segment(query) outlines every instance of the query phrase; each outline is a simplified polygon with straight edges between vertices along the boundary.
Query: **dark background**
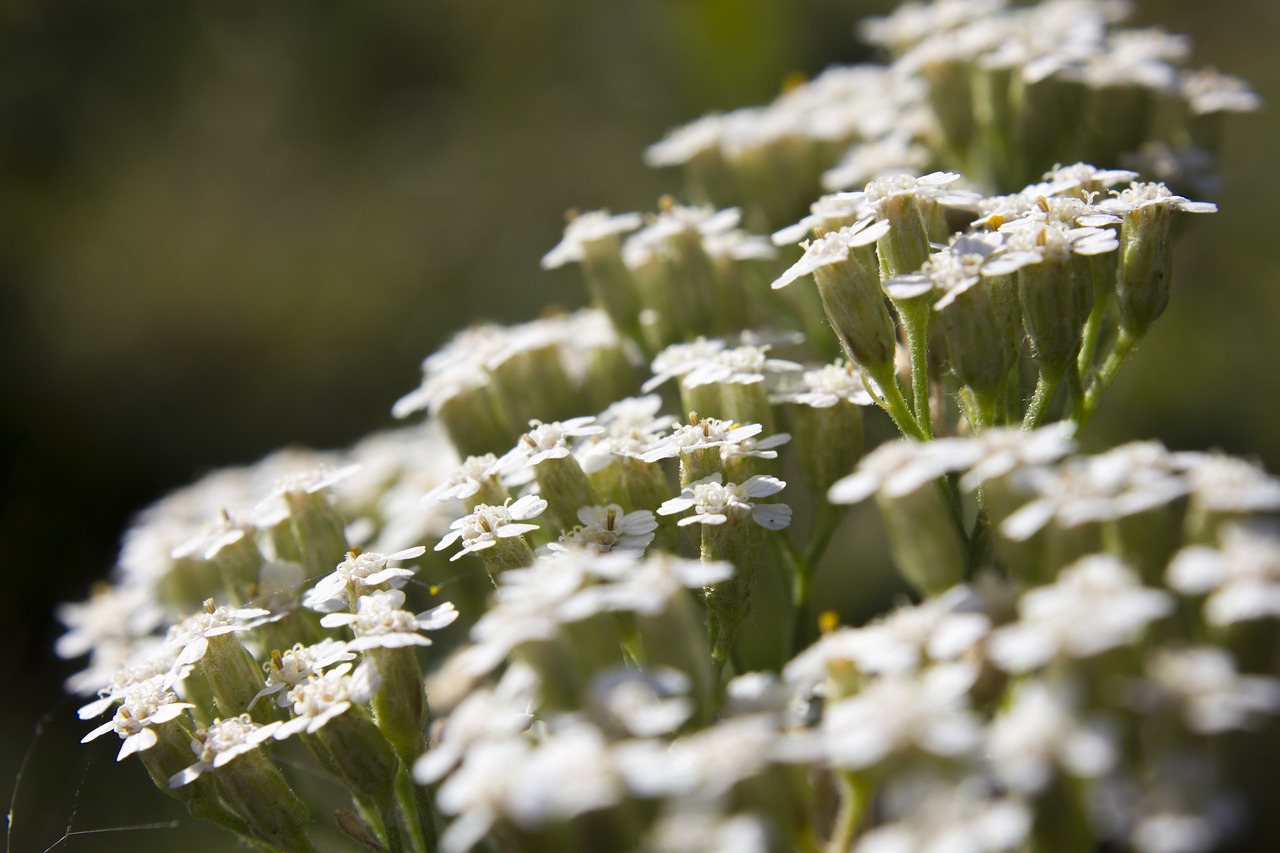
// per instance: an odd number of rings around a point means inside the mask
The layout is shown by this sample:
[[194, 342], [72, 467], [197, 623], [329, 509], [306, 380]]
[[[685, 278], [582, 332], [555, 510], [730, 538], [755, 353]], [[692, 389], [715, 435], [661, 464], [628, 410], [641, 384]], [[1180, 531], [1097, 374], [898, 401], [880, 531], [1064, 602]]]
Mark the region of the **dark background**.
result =
[[[893, 3], [825, 0], [598, 0], [333, 3], [122, 0], [8, 0], [0, 11], [0, 342], [3, 352], [0, 452], [4, 703], [0, 703], [0, 794], [7, 801], [17, 766], [29, 756], [14, 810], [13, 850], [40, 851], [56, 841], [76, 808], [74, 830], [177, 818], [134, 761], [114, 766], [115, 738], [80, 748], [74, 701], [59, 698], [59, 683], [77, 667], [51, 657], [53, 605], [82, 597], [112, 564], [120, 533], [138, 508], [216, 466], [249, 462], [284, 444], [339, 447], [390, 423], [389, 405], [418, 382], [418, 361], [459, 328], [478, 319], [525, 321], [553, 303], [572, 308], [586, 301], [575, 270], [541, 272], [537, 259], [559, 239], [565, 209], [652, 210], [660, 193], [679, 190], [679, 174], [646, 170], [639, 157], [666, 129], [709, 111], [767, 102], [788, 73], [871, 58], [852, 36], [854, 22]], [[1280, 12], [1274, 2], [1136, 2], [1135, 22], [1193, 35], [1195, 63], [1248, 77], [1268, 102], [1263, 112], [1231, 121], [1217, 216], [1197, 218], [1180, 245], [1172, 306], [1120, 378], [1085, 440], [1092, 446], [1155, 436], [1178, 448], [1223, 448], [1280, 468], [1275, 398], [1280, 389], [1280, 277], [1275, 270], [1279, 67], [1274, 55]], [[59, 849], [106, 850], [129, 844], [161, 849], [199, 846], [204, 835], [185, 827], [67, 838]]]

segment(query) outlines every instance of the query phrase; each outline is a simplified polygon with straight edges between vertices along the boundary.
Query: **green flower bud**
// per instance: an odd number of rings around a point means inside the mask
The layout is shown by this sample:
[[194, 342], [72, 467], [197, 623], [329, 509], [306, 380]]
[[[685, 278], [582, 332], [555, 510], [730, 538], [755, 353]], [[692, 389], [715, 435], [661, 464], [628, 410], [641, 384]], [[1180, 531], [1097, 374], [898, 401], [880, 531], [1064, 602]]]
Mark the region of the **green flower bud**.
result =
[[1216, 205], [1194, 202], [1173, 194], [1162, 184], [1134, 184], [1102, 207], [1122, 213], [1123, 219], [1120, 234], [1120, 257], [1116, 281], [1116, 292], [1121, 318], [1121, 328], [1135, 338], [1142, 336], [1163, 311], [1168, 301], [1172, 262], [1172, 243], [1169, 237], [1175, 211], [1199, 213], [1216, 211]]
[[772, 284], [776, 290], [802, 276], [812, 274], [815, 278], [827, 317], [848, 357], [874, 374], [892, 374], [897, 342], [896, 327], [886, 305], [886, 298], [880, 286], [878, 263], [871, 245], [888, 231], [889, 223], [883, 221], [842, 228], [805, 245], [805, 255]]
[[1012, 276], [998, 276], [984, 279], [956, 296], [953, 301], [938, 309], [938, 321], [946, 339], [950, 368], [960, 382], [979, 394], [994, 397], [998, 388], [1018, 360], [1018, 340], [1014, 331], [1019, 318], [1015, 280]]
[[929, 483], [909, 493], [889, 495], [883, 490], [877, 493], [877, 503], [884, 521], [894, 562], [905, 579], [917, 590], [930, 595], [938, 594], [964, 581], [967, 547], [965, 540], [946, 498], [937, 483]]
[[527, 333], [532, 340], [512, 344], [512, 350], [505, 358], [495, 359], [488, 364], [494, 390], [504, 413], [511, 423], [525, 423], [536, 418], [555, 420], [572, 416], [580, 410], [581, 399], [565, 369], [557, 326], [529, 324], [510, 331], [513, 340]]
[[372, 660], [381, 678], [381, 684], [372, 699], [372, 707], [377, 725], [408, 767], [424, 747], [423, 732], [428, 721], [428, 711], [421, 669], [415, 647], [411, 645], [391, 648], [376, 647], [368, 650], [367, 654]]
[[461, 455], [481, 455], [510, 445], [519, 432], [504, 412], [493, 391], [483, 379], [478, 384], [455, 389], [446, 397], [433, 406], [433, 413], [443, 425], [451, 441]]
[[1041, 261], [1021, 267], [1017, 272], [1018, 293], [1024, 327], [1030, 340], [1033, 354], [1044, 374], [1059, 377], [1075, 363], [1081, 345], [1084, 325], [1093, 303], [1093, 289], [1086, 258], [1075, 256], [1054, 230], [1045, 229], [1038, 232], [1045, 236]]
[[[207, 637], [208, 647], [201, 661], [201, 669], [209, 684], [217, 707], [222, 714], [231, 715], [243, 712], [263, 685], [262, 671], [255, 659], [243, 645], [235, 633], [228, 632]], [[269, 720], [272, 715], [271, 703], [261, 702], [254, 706], [254, 716], [262, 721]]]

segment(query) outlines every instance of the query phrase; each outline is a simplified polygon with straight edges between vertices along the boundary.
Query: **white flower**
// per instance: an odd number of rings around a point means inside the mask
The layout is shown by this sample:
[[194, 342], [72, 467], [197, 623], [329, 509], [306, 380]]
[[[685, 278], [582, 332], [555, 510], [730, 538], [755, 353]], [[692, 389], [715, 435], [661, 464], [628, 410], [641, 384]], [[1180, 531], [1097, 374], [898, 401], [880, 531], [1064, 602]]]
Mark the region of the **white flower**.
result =
[[194, 556], [206, 560], [211, 560], [223, 549], [254, 533], [255, 527], [249, 519], [233, 516], [229, 510], [224, 509], [214, 522], [204, 524], [199, 532], [186, 541], [174, 547], [170, 555], [176, 560]]
[[[526, 665], [517, 662], [508, 667], [495, 688], [480, 688], [461, 700], [445, 718], [439, 740], [414, 763], [413, 776], [419, 784], [431, 784], [440, 780], [462, 760], [475, 745], [490, 741], [498, 741], [525, 731], [534, 720], [530, 712], [538, 685], [536, 674]], [[439, 691], [432, 689], [432, 708], [436, 708]]]
[[861, 406], [871, 405], [875, 401], [866, 388], [861, 377], [850, 363], [838, 358], [833, 364], [804, 372], [800, 380], [785, 386], [781, 392], [770, 399], [774, 402], [786, 402], [818, 408], [829, 408], [842, 401]]
[[977, 675], [976, 666], [953, 663], [936, 666], [918, 674], [888, 676], [870, 681], [857, 694], [831, 702], [823, 713], [822, 732], [828, 758], [834, 766], [857, 770], [873, 766], [892, 755], [916, 749], [941, 757], [955, 757], [969, 753], [979, 745], [981, 732], [977, 719], [968, 708], [967, 694]]
[[696, 708], [687, 695], [692, 683], [687, 675], [677, 670], [661, 667], [651, 671], [615, 669], [602, 673], [595, 678], [591, 688], [593, 699], [622, 730], [635, 737], [653, 737], [671, 733], [689, 719]]
[[672, 344], [657, 354], [650, 365], [654, 375], [642, 385], [642, 390], [646, 393], [653, 391], [671, 378], [684, 376], [726, 348], [724, 340], [699, 338], [694, 342]]
[[1016, 482], [1017, 487], [1034, 492], [1038, 496], [1005, 519], [1000, 529], [1004, 535], [1016, 541], [1027, 540], [1052, 520], [1066, 528], [1138, 514], [1167, 504], [1184, 495], [1189, 488], [1186, 478], [1177, 473], [1172, 455], [1156, 442], [1137, 442], [1118, 447], [1097, 456], [1072, 458], [1055, 469], [1027, 467], [1019, 471]]
[[710, 207], [695, 207], [672, 204], [654, 217], [644, 228], [631, 235], [623, 244], [623, 258], [628, 267], [635, 270], [656, 262], [676, 259], [686, 250], [689, 239], [696, 239], [705, 253], [712, 258], [727, 258], [740, 260], [772, 258], [776, 251], [765, 239], [748, 235], [736, 228], [742, 216], [740, 208], [730, 208], [718, 211]]
[[961, 586], [914, 606], [900, 607], [885, 617], [862, 628], [846, 628], [824, 634], [814, 645], [797, 655], [782, 671], [786, 682], [803, 694], [809, 692], [826, 679], [833, 661], [849, 661], [863, 674], [886, 675], [915, 672], [929, 662], [947, 662], [956, 660], [976, 647], [990, 629], [990, 618], [976, 610], [977, 601], [971, 588]]
[[374, 552], [348, 552], [347, 558], [304, 595], [304, 607], [321, 612], [331, 612], [349, 607], [352, 602], [376, 589], [402, 587], [416, 570], [390, 565], [398, 561], [417, 558], [426, 552], [423, 545], [388, 554]]
[[447, 853], [462, 853], [476, 844], [500, 816], [525, 829], [536, 829], [549, 823], [613, 805], [622, 797], [623, 789], [607, 743], [597, 729], [583, 722], [571, 722], [536, 745], [522, 739], [508, 738], [480, 743], [467, 752], [461, 764], [439, 787], [436, 801], [442, 813], [459, 816], [441, 835], [441, 849]]
[[888, 206], [893, 199], [903, 196], [916, 196], [938, 204], [971, 208], [979, 197], [975, 192], [946, 188], [962, 179], [958, 173], [938, 171], [919, 177], [908, 174], [895, 174], [874, 179], [865, 186], [866, 201], [882, 220], [886, 218]]
[[263, 725], [255, 724], [247, 713], [237, 717], [217, 719], [206, 728], [199, 730], [191, 745], [193, 750], [199, 757], [199, 761], [169, 779], [169, 788], [181, 787], [193, 781], [205, 772], [222, 767], [239, 756], [258, 748], [265, 741], [277, 734], [282, 724], [278, 721]]
[[1019, 621], [998, 629], [989, 640], [988, 651], [992, 661], [1007, 671], [1019, 673], [1040, 667], [1059, 655], [1074, 658], [1087, 658], [1132, 641], [1150, 622], [1168, 615], [1173, 609], [1173, 598], [1166, 591], [1143, 587], [1136, 574], [1116, 558], [1108, 555], [1091, 555], [1062, 570], [1054, 584], [1033, 589], [1024, 594], [1018, 603]]
[[128, 755], [148, 749], [157, 742], [157, 736], [150, 726], [176, 719], [187, 708], [197, 707], [191, 703], [181, 702], [175, 694], [164, 686], [163, 676], [157, 675], [145, 681], [134, 684], [125, 689], [119, 699], [121, 706], [110, 721], [94, 729], [82, 738], [81, 743], [86, 743], [113, 729], [124, 742], [117, 756], [117, 761], [123, 760]]
[[209, 638], [229, 633], [239, 633], [250, 630], [274, 619], [269, 611], [258, 608], [231, 608], [224, 606], [214, 607], [212, 599], [205, 601], [204, 610], [183, 620], [169, 629], [165, 642], [166, 647], [175, 653], [174, 661], [166, 677], [165, 686], [169, 687], [184, 675], [187, 667], [203, 659], [209, 644]]
[[856, 504], [879, 491], [889, 497], [903, 497], [948, 473], [965, 469], [980, 457], [982, 452], [978, 444], [968, 439], [945, 438], [927, 442], [919, 442], [904, 440], [885, 442], [862, 459], [854, 472], [832, 484], [827, 497], [833, 504]]
[[727, 796], [735, 785], [758, 776], [773, 759], [780, 740], [776, 725], [768, 716], [758, 714], [724, 719], [711, 726], [670, 743], [662, 740], [636, 740], [620, 743], [615, 750], [615, 760], [631, 792], [645, 799], [661, 797], [703, 803], [714, 803]]
[[437, 501], [458, 500], [470, 497], [478, 492], [483, 481], [494, 476], [497, 468], [497, 457], [493, 454], [485, 454], [481, 456], [468, 456], [449, 478], [435, 487], [421, 498], [423, 504]]
[[988, 480], [1002, 477], [1023, 466], [1042, 465], [1057, 461], [1072, 451], [1076, 445], [1074, 440], [1075, 424], [1069, 421], [1061, 421], [1028, 432], [1017, 427], [988, 429], [973, 438], [981, 451], [981, 457], [972, 462], [959, 484], [966, 490], [975, 490]]
[[836, 165], [824, 172], [821, 181], [823, 188], [830, 190], [840, 190], [863, 186], [873, 179], [899, 174], [915, 174], [921, 171], [929, 164], [931, 156], [929, 149], [915, 140], [905, 128], [901, 132], [895, 131], [880, 139], [869, 140], [846, 150]]
[[154, 591], [146, 586], [135, 584], [109, 586], [103, 584], [94, 587], [90, 598], [85, 602], [59, 604], [57, 610], [58, 619], [69, 629], [56, 640], [55, 650], [59, 657], [66, 659], [77, 657], [113, 641], [129, 643], [147, 635], [161, 624], [163, 617]]
[[1012, 799], [994, 798], [982, 780], [968, 779], [954, 785], [932, 779], [896, 779], [897, 787], [910, 789], [906, 791], [889, 790], [887, 799], [896, 822], [882, 824], [864, 833], [853, 848], [853, 853], [996, 853], [1022, 849], [1032, 826], [1032, 813], [1024, 804]]
[[631, 612], [652, 615], [662, 612], [670, 606], [673, 599], [691, 589], [698, 590], [723, 582], [735, 573], [731, 563], [689, 560], [660, 553], [643, 558], [615, 552], [592, 559], [584, 555], [578, 557], [582, 576], [594, 580], [567, 595], [558, 609], [564, 617], [583, 618], [600, 612]]
[[596, 210], [576, 215], [567, 224], [562, 240], [541, 259], [541, 266], [545, 269], [553, 269], [571, 262], [582, 262], [586, 256], [590, 245], [639, 228], [643, 221], [640, 213], [631, 213], [612, 215], [606, 210]]
[[337, 468], [326, 465], [311, 469], [292, 472], [277, 479], [273, 488], [255, 507], [252, 514], [252, 522], [258, 526], [267, 528], [279, 523], [292, 515], [288, 496], [292, 494], [317, 494], [355, 475], [362, 467], [357, 463], [350, 463]]
[[581, 525], [561, 535], [560, 543], [599, 553], [604, 553], [617, 550], [643, 552], [653, 540], [657, 526], [653, 513], [647, 510], [639, 510], [625, 514], [620, 505], [611, 504], [607, 506], [590, 506], [580, 508], [576, 513]]
[[858, 224], [864, 227], [874, 216], [863, 192], [843, 192], [824, 196], [810, 206], [811, 213], [795, 224], [775, 232], [771, 236], [772, 243], [779, 246], [798, 244], [812, 233], [819, 234]]
[[1158, 690], [1175, 703], [1189, 728], [1200, 734], [1211, 735], [1233, 730], [1257, 728], [1259, 716], [1280, 711], [1280, 681], [1270, 677], [1239, 675], [1230, 652], [1214, 647], [1196, 647], [1183, 649], [1162, 649], [1148, 662], [1147, 671]]
[[[598, 729], [587, 723], [574, 721], [555, 731], [527, 755], [518, 767], [510, 771], [510, 786], [503, 805], [506, 816], [521, 827], [536, 828], [555, 820], [565, 820], [587, 812], [607, 807], [619, 801], [624, 793], [621, 779], [614, 765], [610, 746]], [[443, 809], [445, 794], [443, 785], [440, 794]]]
[[1018, 687], [1013, 702], [992, 721], [986, 736], [987, 754], [993, 769], [1002, 782], [1013, 790], [1029, 795], [1039, 794], [1051, 781], [1056, 766], [1061, 766], [1076, 777], [1095, 778], [1110, 771], [1117, 760], [1116, 748], [1104, 727], [1080, 719], [1080, 710], [1070, 690], [1034, 679]]
[[1251, 112], [1260, 109], [1263, 101], [1244, 80], [1208, 68], [1195, 71], [1184, 71], [1180, 81], [1180, 90], [1193, 115], [1202, 115], [1220, 112]]
[[664, 502], [657, 512], [661, 515], [669, 515], [693, 509], [695, 514], [678, 521], [679, 527], [695, 523], [720, 524], [749, 515], [758, 524], [770, 530], [779, 530], [788, 526], [791, 519], [791, 508], [784, 504], [756, 504], [749, 499], [769, 496], [777, 493], [785, 487], [785, 482], [770, 476], [756, 475], [741, 484], [722, 484], [722, 476], [717, 473], [690, 484], [685, 488], [680, 496]]
[[1189, 546], [1176, 554], [1167, 571], [1167, 583], [1181, 594], [1192, 596], [1207, 595], [1204, 612], [1207, 622], [1217, 626], [1226, 626], [1242, 621], [1280, 617], [1280, 540], [1275, 535], [1238, 526], [1229, 526], [1220, 533], [1221, 544], [1218, 549], [1202, 546]]
[[1024, 267], [1047, 262], [1065, 265], [1073, 255], [1090, 256], [1115, 251], [1119, 248], [1119, 241], [1114, 229], [1091, 226], [1072, 226], [1056, 220], [1046, 220], [1032, 215], [1004, 223], [999, 230], [1006, 240], [1004, 250], [986, 260], [982, 267], [982, 276], [999, 276], [1011, 274]]
[[689, 453], [710, 448], [722, 448], [744, 444], [756, 436], [764, 429], [761, 424], [737, 424], [731, 421], [714, 418], [699, 418], [696, 424], [675, 424], [671, 435], [656, 440], [639, 456], [643, 461], [651, 463], [662, 459], [675, 457], [682, 453]]
[[888, 220], [875, 220], [868, 218], [850, 226], [846, 226], [800, 245], [806, 250], [802, 257], [773, 282], [772, 289], [779, 289], [804, 276], [809, 275], [821, 267], [846, 262], [851, 249], [871, 245], [890, 230]]
[[802, 369], [801, 365], [787, 360], [768, 358], [766, 354], [770, 347], [766, 345], [743, 345], [730, 349], [721, 350], [701, 361], [681, 377], [681, 385], [685, 388], [694, 388], [711, 384], [756, 384], [764, 381], [769, 376], [775, 373]]
[[345, 646], [352, 651], [362, 651], [374, 648], [396, 648], [414, 645], [431, 646], [431, 640], [420, 635], [419, 631], [439, 630], [454, 622], [458, 614], [452, 603], [446, 602], [429, 611], [415, 615], [402, 609], [406, 595], [399, 589], [375, 591], [358, 599], [356, 613], [330, 613], [321, 618], [321, 625], [330, 628], [345, 624], [352, 628], [356, 639]]
[[455, 561], [465, 554], [476, 552], [495, 546], [499, 539], [514, 537], [539, 528], [536, 524], [522, 523], [541, 514], [547, 507], [547, 501], [535, 495], [526, 495], [513, 502], [509, 500], [501, 506], [478, 505], [472, 514], [456, 520], [450, 526], [451, 531], [436, 545], [434, 550], [441, 551], [460, 539], [463, 544], [462, 550], [452, 556], [450, 561]]
[[366, 704], [373, 696], [382, 682], [375, 668], [366, 662], [352, 671], [351, 663], [343, 663], [333, 669], [318, 675], [312, 675], [289, 690], [287, 697], [295, 717], [273, 732], [275, 739], [282, 739], [301, 732], [312, 734], [336, 717], [344, 713], [354, 704]]
[[605, 431], [605, 427], [595, 424], [593, 415], [552, 423], [530, 422], [531, 429], [520, 438], [515, 447], [497, 461], [495, 470], [504, 472], [533, 467], [546, 460], [568, 457], [571, 452], [567, 439], [585, 436], [597, 435]]
[[253, 697], [248, 706], [249, 711], [257, 701], [264, 696], [282, 694], [277, 696], [277, 706], [288, 707], [287, 691], [312, 676], [322, 674], [324, 669], [334, 664], [354, 660], [357, 656], [349, 651], [347, 643], [330, 638], [326, 638], [311, 646], [303, 646], [300, 642], [285, 652], [274, 650], [266, 667], [266, 686]]
[[649, 394], [641, 397], [623, 399], [611, 405], [597, 417], [597, 422], [604, 427], [604, 432], [581, 441], [573, 451], [584, 472], [589, 474], [599, 471], [614, 463], [616, 455], [640, 458], [672, 423], [672, 417], [658, 414], [663, 404], [660, 395]]
[[1157, 207], [1192, 213], [1211, 213], [1217, 211], [1217, 206], [1211, 203], [1190, 201], [1184, 197], [1173, 194], [1163, 183], [1135, 183], [1128, 188], [1121, 191], [1113, 191], [1113, 197], [1100, 202], [1098, 208], [1119, 215], [1123, 215], [1148, 208]]
[[1280, 479], [1268, 473], [1258, 465], [1249, 461], [1219, 453], [1182, 452], [1174, 454], [1174, 465], [1184, 472], [1190, 484], [1191, 500], [1194, 507], [1205, 512], [1231, 514], [1258, 513], [1280, 511]]
[[678, 806], [677, 810], [660, 818], [653, 829], [650, 841], [644, 849], [660, 853], [766, 853], [769, 849], [770, 833], [762, 819], [752, 814], [723, 815], [713, 810], [704, 811]]
[[[162, 678], [168, 674], [172, 665], [171, 656], [163, 655], [159, 657], [145, 658], [124, 664], [114, 669], [104, 685], [97, 690], [98, 698], [78, 709], [77, 715], [80, 720], [91, 719], [100, 715], [116, 703], [123, 702], [130, 691], [140, 689], [158, 677]], [[189, 666], [179, 674], [179, 680], [189, 672]]]

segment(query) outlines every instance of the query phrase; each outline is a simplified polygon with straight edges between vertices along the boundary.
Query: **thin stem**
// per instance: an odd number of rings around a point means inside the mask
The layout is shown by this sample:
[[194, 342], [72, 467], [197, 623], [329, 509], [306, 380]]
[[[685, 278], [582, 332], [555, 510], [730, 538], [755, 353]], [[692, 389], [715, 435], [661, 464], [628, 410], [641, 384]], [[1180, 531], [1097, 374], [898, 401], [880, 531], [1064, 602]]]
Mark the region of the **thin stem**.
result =
[[882, 397], [873, 393], [872, 395], [876, 402], [891, 418], [899, 430], [904, 436], [918, 440], [927, 440], [924, 432], [917, 422], [901, 391], [896, 374], [891, 365], [873, 370], [863, 368], [873, 381], [874, 386], [879, 388]]
[[429, 853], [434, 850], [434, 825], [430, 811], [423, 815], [420, 808], [421, 802], [414, 789], [416, 787], [410, 778], [406, 766], [401, 766], [395, 781], [395, 796], [403, 824], [407, 832], [410, 849], [415, 853]]
[[867, 798], [866, 784], [850, 771], [838, 771], [836, 777], [841, 795], [841, 800], [832, 835], [828, 847], [829, 853], [846, 853], [849, 849], [863, 814]]
[[930, 403], [927, 348], [931, 309], [929, 303], [920, 298], [905, 301], [898, 306], [905, 333], [910, 357], [915, 419], [926, 441], [933, 437]]
[[1068, 369], [1066, 372], [1066, 378], [1068, 382], [1068, 387], [1071, 397], [1071, 405], [1072, 417], [1078, 421], [1084, 407], [1085, 393], [1080, 374], [1076, 370]]
[[1050, 375], [1042, 369], [1039, 374], [1034, 395], [1023, 421], [1023, 430], [1032, 430], [1038, 428], [1046, 416], [1050, 406], [1063, 377], [1064, 370], [1057, 371], [1055, 375]]
[[1098, 408], [1102, 395], [1114, 379], [1120, 368], [1131, 353], [1138, 340], [1137, 336], [1122, 328], [1108, 357], [1085, 392], [1083, 402], [1076, 420], [1079, 428], [1083, 428]]
[[1083, 330], [1082, 341], [1080, 351], [1077, 357], [1077, 375], [1082, 383], [1087, 379], [1092, 368], [1100, 337], [1101, 329], [1107, 306], [1107, 300], [1099, 297], [1095, 301]]
[[371, 798], [375, 804], [385, 832], [384, 839], [390, 853], [402, 853], [407, 850], [402, 833], [395, 793], [391, 785], [386, 790], [378, 793]]

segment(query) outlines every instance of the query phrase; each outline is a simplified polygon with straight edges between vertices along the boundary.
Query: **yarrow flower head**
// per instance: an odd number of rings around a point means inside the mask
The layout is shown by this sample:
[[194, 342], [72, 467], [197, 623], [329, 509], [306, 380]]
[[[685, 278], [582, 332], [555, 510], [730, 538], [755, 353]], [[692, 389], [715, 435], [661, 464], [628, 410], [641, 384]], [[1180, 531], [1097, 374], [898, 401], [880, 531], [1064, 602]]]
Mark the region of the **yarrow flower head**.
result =
[[181, 675], [183, 668], [203, 659], [210, 643], [210, 639], [221, 635], [245, 632], [265, 623], [273, 618], [271, 612], [258, 608], [232, 608], [224, 606], [215, 607], [211, 599], [205, 602], [204, 610], [171, 627], [166, 638], [166, 646], [176, 652], [166, 686], [173, 684]]
[[596, 210], [576, 215], [567, 224], [563, 239], [542, 258], [541, 264], [544, 269], [552, 269], [568, 263], [584, 261], [595, 244], [637, 229], [643, 224], [643, 217], [637, 212], [613, 215], [606, 210]]
[[300, 643], [285, 651], [274, 650], [265, 667], [267, 676], [264, 688], [254, 697], [249, 706], [250, 710], [259, 699], [271, 695], [276, 695], [278, 707], [288, 707], [289, 703], [287, 696], [288, 691], [312, 676], [319, 676], [328, 666], [353, 660], [357, 657], [348, 648], [347, 643], [327, 637], [313, 646], [304, 646]]
[[348, 607], [361, 596], [378, 589], [389, 589], [402, 587], [416, 572], [412, 569], [391, 565], [395, 562], [417, 558], [426, 552], [423, 545], [389, 554], [353, 551], [348, 553], [346, 559], [305, 594], [303, 602], [306, 607], [322, 612], [331, 612]]
[[353, 670], [351, 663], [344, 663], [320, 675], [313, 675], [293, 687], [286, 696], [295, 716], [273, 733], [277, 740], [302, 732], [313, 734], [332, 720], [348, 711], [354, 704], [359, 705], [368, 702], [380, 686], [381, 680], [376, 668], [365, 663]]
[[499, 540], [520, 536], [527, 532], [538, 529], [538, 525], [523, 523], [540, 515], [547, 507], [547, 502], [536, 495], [528, 495], [499, 506], [480, 505], [476, 507], [473, 513], [455, 521], [450, 526], [451, 530], [435, 547], [435, 551], [442, 551], [460, 540], [464, 547], [450, 558], [451, 562], [466, 554], [478, 552], [496, 545]]
[[784, 504], [757, 504], [751, 499], [770, 496], [785, 488], [785, 482], [771, 476], [757, 475], [740, 484], [722, 483], [722, 475], [714, 474], [692, 483], [684, 489], [681, 495], [664, 503], [657, 511], [659, 515], [671, 515], [693, 509], [695, 514], [681, 519], [678, 524], [684, 526], [696, 523], [718, 525], [750, 516], [758, 525], [770, 530], [781, 530], [790, 524], [792, 512], [790, 507]]
[[581, 525], [561, 534], [560, 547], [579, 548], [598, 553], [617, 551], [631, 551], [642, 553], [653, 540], [658, 525], [651, 511], [641, 509], [626, 514], [617, 503], [604, 506], [581, 507], [577, 515]]
[[429, 611], [415, 615], [403, 609], [405, 594], [399, 590], [374, 591], [359, 599], [356, 613], [330, 613], [321, 618], [321, 625], [325, 627], [350, 626], [356, 638], [345, 646], [352, 651], [362, 651], [374, 648], [398, 648], [412, 645], [429, 646], [432, 641], [417, 632], [442, 629], [456, 620], [458, 613], [451, 602], [446, 602]]
[[1041, 667], [1056, 657], [1088, 658], [1130, 642], [1150, 623], [1172, 613], [1173, 597], [1162, 590], [1142, 586], [1136, 574], [1117, 558], [1105, 555], [1091, 555], [1062, 570], [1055, 584], [1034, 589], [1023, 595], [1018, 605], [1019, 621], [998, 629], [989, 640], [989, 655], [996, 664], [1007, 671], [1018, 673]]
[[117, 762], [134, 753], [149, 749], [157, 743], [158, 737], [151, 727], [176, 719], [188, 708], [195, 708], [194, 704], [180, 701], [172, 691], [163, 686], [163, 676], [157, 676], [135, 684], [125, 690], [121, 699], [121, 706], [110, 721], [96, 728], [82, 738], [81, 743], [86, 743], [112, 730], [124, 741], [117, 756]]
[[524, 468], [531, 468], [546, 460], [564, 458], [572, 453], [568, 442], [570, 438], [597, 435], [605, 431], [605, 427], [595, 424], [594, 416], [584, 416], [560, 422], [546, 424], [536, 421], [530, 423], [531, 429], [520, 438], [515, 447], [497, 461], [495, 470], [508, 472]]
[[169, 783], [174, 788], [185, 786], [207, 771], [221, 768], [243, 755], [257, 749], [276, 734], [282, 724], [278, 721], [263, 725], [256, 724], [246, 713], [235, 717], [216, 720], [206, 728], [198, 731], [196, 739], [190, 744], [200, 760], [174, 776]]

